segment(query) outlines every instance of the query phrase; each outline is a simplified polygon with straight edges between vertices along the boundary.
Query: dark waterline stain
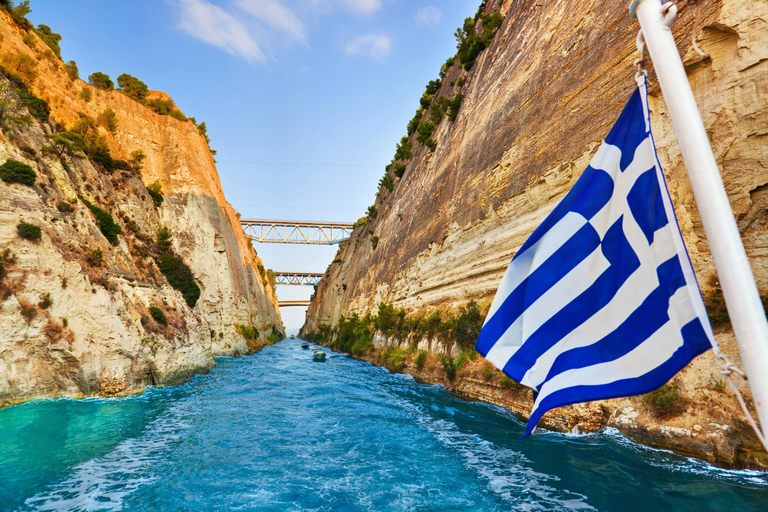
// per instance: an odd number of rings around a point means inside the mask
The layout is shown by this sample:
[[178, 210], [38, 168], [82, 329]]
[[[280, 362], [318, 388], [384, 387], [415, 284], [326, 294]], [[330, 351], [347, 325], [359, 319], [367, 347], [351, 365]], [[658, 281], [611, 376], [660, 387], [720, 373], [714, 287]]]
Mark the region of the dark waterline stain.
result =
[[144, 394], [117, 399], [45, 400], [0, 409], [0, 510], [336, 510], [638, 510], [755, 511], [768, 509], [768, 474], [745, 471], [727, 471], [665, 452], [638, 446], [611, 432], [573, 436], [545, 432], [520, 441], [524, 426], [507, 410], [486, 404], [461, 401], [438, 386], [415, 383], [412, 378], [329, 352], [327, 364], [314, 363], [297, 340], [288, 340], [243, 359], [219, 359], [217, 369], [178, 387], [148, 389]]

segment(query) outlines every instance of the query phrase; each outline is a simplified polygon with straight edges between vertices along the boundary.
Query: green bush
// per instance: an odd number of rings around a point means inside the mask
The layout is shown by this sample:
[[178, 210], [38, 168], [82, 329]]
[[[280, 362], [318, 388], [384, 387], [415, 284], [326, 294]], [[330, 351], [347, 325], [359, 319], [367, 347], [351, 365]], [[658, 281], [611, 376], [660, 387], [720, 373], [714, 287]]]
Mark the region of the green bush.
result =
[[125, 73], [118, 76], [117, 81], [119, 87], [127, 96], [139, 102], [143, 102], [145, 100], [148, 93], [148, 86], [143, 82], [135, 77]]
[[59, 34], [53, 33], [50, 27], [46, 25], [40, 24], [37, 29], [34, 30], [37, 34], [43, 41], [55, 54], [61, 60], [61, 49], [59, 43], [63, 37]]
[[453, 380], [456, 375], [456, 368], [454, 364], [454, 360], [452, 356], [445, 354], [440, 357], [441, 366], [449, 380]]
[[[342, 316], [339, 321], [336, 340], [330, 345], [341, 351], [350, 353], [356, 355], [362, 355], [374, 348], [370, 323], [360, 319], [358, 315], [355, 313], [348, 319]], [[331, 334], [329, 325], [320, 325], [318, 334], [321, 340], [325, 340], [329, 339]]]
[[17, 24], [26, 30], [33, 28], [33, 25], [26, 19], [26, 15], [32, 12], [31, 8], [29, 6], [29, 0], [25, 0], [13, 7], [12, 2], [8, 2], [6, 7], [12, 18]]
[[103, 89], [111, 90], [114, 89], [114, 83], [106, 73], [96, 72], [88, 76], [89, 83], [94, 86]]
[[390, 191], [392, 191], [394, 187], [394, 179], [392, 175], [387, 172], [381, 179], [379, 182], [379, 187], [383, 187]]
[[396, 177], [401, 178], [403, 176], [407, 166], [404, 164], [395, 164], [394, 169], [394, 173]]
[[415, 365], [417, 369], [421, 370], [425, 366], [427, 359], [427, 352], [425, 351], [420, 351], [417, 356], [415, 361]]
[[0, 166], [0, 179], [9, 183], [18, 183], [31, 186], [36, 182], [36, 173], [30, 166], [17, 160], [10, 159]]
[[17, 232], [20, 237], [29, 240], [33, 241], [37, 241], [41, 239], [41, 228], [33, 224], [22, 222], [17, 225]]
[[167, 318], [163, 310], [159, 308], [154, 306], [150, 306], [149, 311], [151, 316], [154, 320], [162, 325], [167, 325]]
[[194, 307], [201, 293], [200, 287], [195, 281], [194, 276], [190, 268], [179, 258], [169, 253], [163, 253], [157, 259], [157, 263], [160, 270], [166, 277], [171, 286], [180, 291], [189, 307]]
[[367, 212], [367, 216], [369, 220], [373, 220], [377, 215], [378, 213], [378, 209], [374, 206], [376, 205], [372, 205], [368, 207]]
[[58, 201], [57, 205], [57, 209], [62, 213], [66, 214], [74, 212], [74, 207], [67, 201]]
[[173, 112], [174, 108], [173, 102], [169, 100], [154, 99], [146, 101], [146, 105], [148, 106], [156, 113], [160, 115], [169, 115]]
[[240, 334], [248, 340], [254, 341], [259, 338], [259, 330], [252, 326], [238, 325], [236, 329], [239, 334]]
[[424, 108], [420, 106], [417, 110], [413, 118], [409, 122], [407, 126], [407, 132], [408, 136], [413, 135], [416, 131], [421, 121], [424, 112]]
[[155, 206], [159, 207], [164, 201], [164, 197], [162, 193], [162, 187], [159, 181], [157, 180], [146, 187], [148, 192], [152, 198]]
[[458, 314], [453, 318], [451, 336], [456, 343], [464, 350], [472, 350], [478, 337], [483, 324], [483, 319], [478, 304], [473, 300], [464, 306], [460, 306]]
[[[0, 75], [5, 77], [16, 91], [19, 97], [21, 104], [28, 110], [30, 115], [42, 121], [47, 121], [50, 113], [50, 108], [47, 102], [35, 96], [29, 91], [27, 86], [22, 78], [12, 73], [4, 67], [0, 67]], [[37, 65], [34, 59], [31, 60]]]
[[[457, 30], [455, 35], [458, 43], [458, 51], [457, 56], [463, 68], [468, 71], [472, 68], [478, 55], [490, 44], [496, 32], [503, 22], [503, 16], [498, 12], [490, 14], [482, 15], [478, 18], [466, 18], [463, 26]], [[475, 29], [478, 19], [481, 20], [482, 30], [479, 34]]]
[[94, 249], [86, 249], [85, 254], [85, 259], [88, 264], [94, 267], [98, 267], [102, 265], [103, 261], [103, 251], [99, 248]]
[[433, 122], [429, 121], [425, 121], [420, 124], [417, 130], [417, 140], [422, 143], [426, 143], [426, 140], [430, 138], [432, 134], [435, 130], [436, 126]]
[[66, 71], [69, 77], [73, 81], [79, 79], [79, 70], [75, 61], [71, 59], [65, 66]]
[[653, 413], [659, 418], [675, 416], [681, 414], [684, 410], [686, 405], [686, 401], [680, 393], [678, 384], [673, 382], [664, 385], [652, 392], [646, 395], [646, 399], [651, 406]]
[[408, 137], [403, 136], [398, 144], [397, 143], [394, 159], [406, 161], [412, 158], [412, 144]]
[[97, 120], [101, 125], [105, 127], [108, 131], [114, 134], [117, 130], [118, 126], [117, 116], [114, 110], [109, 107], [102, 112], [98, 115]]
[[499, 386], [509, 389], [515, 389], [521, 386], [515, 381], [507, 376], [502, 374], [499, 379]]
[[493, 377], [493, 373], [494, 373], [492, 369], [487, 366], [483, 368], [482, 375], [484, 380], [488, 381]]
[[116, 223], [111, 215], [83, 198], [80, 198], [83, 202], [93, 214], [102, 233], [108, 241], [114, 245], [118, 242], [118, 235], [122, 234], [122, 228]]
[[92, 99], [93, 94], [91, 88], [86, 86], [81, 89], [80, 94], [80, 98], [84, 100], [88, 104]]
[[273, 344], [278, 342], [284, 339], [284, 335], [273, 325], [271, 329], [271, 333], [267, 336], [267, 339], [268, 343]]
[[424, 141], [425, 146], [433, 153], [436, 149], [437, 145], [437, 141], [434, 139], [430, 137]]
[[53, 304], [53, 300], [50, 294], [51, 293], [44, 293], [41, 297], [39, 302], [38, 303], [38, 307], [45, 310], [50, 308]]
[[458, 93], [451, 98], [448, 102], [448, 117], [451, 122], [455, 121], [458, 115], [464, 96], [462, 93]]

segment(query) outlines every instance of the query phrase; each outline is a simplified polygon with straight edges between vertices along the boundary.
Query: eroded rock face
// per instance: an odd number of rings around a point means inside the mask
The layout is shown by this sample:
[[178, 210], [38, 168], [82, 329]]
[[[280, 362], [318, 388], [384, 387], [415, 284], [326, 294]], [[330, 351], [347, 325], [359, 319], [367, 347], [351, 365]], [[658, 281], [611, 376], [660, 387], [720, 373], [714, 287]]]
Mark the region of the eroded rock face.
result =
[[[34, 60], [37, 76], [27, 82], [32, 93], [48, 102], [51, 109], [50, 120], [7, 124], [9, 129], [0, 135], [0, 164], [11, 158], [32, 166], [38, 177], [34, 186], [0, 182], [0, 254], [7, 249], [14, 262], [4, 264], [7, 274], [0, 282], [0, 404], [53, 395], [117, 395], [153, 385], [177, 384], [213, 367], [216, 355], [242, 355], [258, 349], [263, 342], [245, 339], [236, 329], [240, 325], [256, 327], [264, 336], [273, 324], [282, 329], [274, 295], [257, 270], [260, 261], [244, 234], [232, 208], [225, 200], [210, 149], [193, 123], [159, 115], [116, 91], [99, 90], [67, 76], [62, 62], [45, 54], [46, 45], [38, 38], [34, 49], [23, 42], [24, 32], [2, 11], [0, 17], [0, 55], [26, 55]], [[110, 172], [88, 159], [71, 156], [60, 158], [43, 149], [52, 142], [45, 136], [72, 126], [82, 114], [95, 119], [108, 108], [114, 111], [118, 129], [113, 133], [99, 125], [99, 134], [105, 136], [113, 158], [127, 160], [138, 150], [146, 155], [140, 170], [124, 168]], [[171, 287], [156, 265], [155, 233], [164, 225], [173, 235], [172, 250], [191, 267], [202, 293], [194, 307], [188, 306], [180, 292]], [[123, 231], [113, 245], [102, 235], [95, 217], [77, 196], [110, 213]], [[43, 234], [39, 241], [22, 240], [15, 227], [22, 221], [39, 225]], [[156, 180], [162, 187], [164, 202], [158, 208], [145, 188]], [[2, 78], [3, 99], [16, 102], [12, 85]], [[165, 324], [153, 319], [149, 307], [159, 307], [166, 316]], [[86, 102], [80, 94], [84, 87], [92, 90], [92, 99]], [[101, 261], [92, 258], [96, 250], [101, 251]]]
[[[461, 74], [455, 65], [444, 79], [440, 95], [450, 97], [460, 91], [465, 97], [455, 123], [443, 118], [433, 136], [438, 142], [434, 153], [414, 142], [414, 158], [390, 194], [382, 188], [377, 217], [356, 232], [323, 278], [307, 316], [306, 333], [323, 324], [336, 325], [343, 314], [375, 312], [379, 302], [389, 302], [415, 312], [454, 308], [471, 300], [489, 303], [514, 253], [574, 184], [622, 109], [633, 88], [636, 23], [627, 13], [627, 4], [584, 1], [539, 2], [512, 0], [500, 7], [506, 18], [490, 47], [481, 54], [461, 87], [449, 85]], [[703, 59], [690, 47], [696, 9], [685, 6], [672, 26], [762, 294], [768, 294], [768, 272], [766, 214], [768, 183], [768, 3], [755, 1], [712, 0], [702, 2], [697, 42], [710, 57]], [[692, 403], [690, 410], [666, 426], [688, 430], [662, 432], [655, 427], [663, 422], [646, 413], [637, 417], [634, 438], [687, 453], [717, 452], [702, 433], [687, 434], [694, 424], [709, 425], [708, 415], [724, 416], [715, 422], [732, 426], [741, 413], [732, 397], [712, 391], [718, 371], [711, 353], [698, 358], [679, 377], [684, 394]], [[701, 222], [661, 94], [652, 70], [649, 77], [654, 137], [684, 238], [706, 299], [717, 296], [718, 284]], [[726, 355], [739, 362], [731, 331], [722, 328], [717, 336]], [[747, 430], [724, 434], [735, 447], [744, 440], [750, 453], [759, 451]], [[724, 456], [712, 455], [711, 460], [736, 462], [739, 448]], [[768, 456], [764, 454], [747, 458], [768, 465]], [[606, 403], [608, 419], [617, 405]], [[437, 344], [420, 342], [420, 347], [431, 350]], [[498, 1], [490, 1], [486, 10], [498, 9]], [[708, 449], [685, 449], [696, 442]], [[627, 432], [622, 421], [616, 420], [615, 426]], [[369, 237], [379, 236], [375, 249]], [[640, 410], [648, 408], [633, 399]]]

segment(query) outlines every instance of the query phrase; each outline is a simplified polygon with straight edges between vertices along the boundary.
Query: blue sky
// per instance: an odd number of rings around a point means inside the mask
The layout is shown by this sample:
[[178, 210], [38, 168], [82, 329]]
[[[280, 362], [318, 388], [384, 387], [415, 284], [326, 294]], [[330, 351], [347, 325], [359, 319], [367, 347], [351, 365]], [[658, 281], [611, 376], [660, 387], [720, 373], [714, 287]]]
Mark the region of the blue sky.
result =
[[[473, 16], [481, 0], [142, 0], [120, 1], [88, 0], [32, 0], [29, 18], [34, 24], [46, 24], [64, 37], [61, 43], [63, 60], [76, 60], [83, 78], [98, 70], [114, 78], [124, 71], [171, 95], [184, 113], [206, 123], [213, 148], [217, 150], [218, 170], [228, 201], [247, 218], [355, 221], [373, 201], [379, 181], [428, 81], [437, 77], [441, 64], [457, 50], [453, 34], [467, 16]], [[324, 271], [336, 251], [335, 247], [255, 244], [267, 267], [279, 270]], [[304, 320], [304, 308], [283, 309], [285, 327], [298, 330]], [[277, 295], [283, 299], [308, 298], [312, 288], [279, 286]]]

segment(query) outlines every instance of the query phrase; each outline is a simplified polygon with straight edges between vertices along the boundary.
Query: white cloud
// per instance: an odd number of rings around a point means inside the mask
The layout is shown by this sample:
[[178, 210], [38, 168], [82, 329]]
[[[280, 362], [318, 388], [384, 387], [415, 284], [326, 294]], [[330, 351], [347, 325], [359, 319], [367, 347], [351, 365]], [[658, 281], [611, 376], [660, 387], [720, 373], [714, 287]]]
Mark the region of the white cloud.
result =
[[305, 44], [307, 43], [307, 34], [303, 24], [293, 11], [281, 3], [277, 0], [235, 0], [235, 6], [243, 12], [248, 14], [268, 27], [277, 30], [286, 34], [292, 38]]
[[391, 54], [391, 41], [388, 36], [384, 35], [367, 34], [357, 37], [346, 45], [346, 52], [351, 55], [368, 57], [374, 60], [379, 61], [386, 59]]
[[369, 14], [374, 12], [380, 9], [382, 5], [381, 0], [339, 0], [339, 2], [346, 5], [350, 9], [356, 12], [364, 14]]
[[250, 62], [264, 61], [265, 57], [261, 49], [254, 39], [246, 26], [234, 16], [223, 9], [204, 0], [179, 0], [181, 18], [179, 24], [179, 28], [194, 37]]
[[382, 8], [382, 0], [309, 0], [312, 6], [321, 10], [329, 10], [330, 8], [340, 6], [359, 14], [371, 14]]
[[428, 6], [424, 8], [419, 10], [415, 16], [415, 20], [419, 23], [423, 25], [434, 25], [438, 24], [441, 20], [442, 15], [442, 11], [438, 8], [433, 6]]

